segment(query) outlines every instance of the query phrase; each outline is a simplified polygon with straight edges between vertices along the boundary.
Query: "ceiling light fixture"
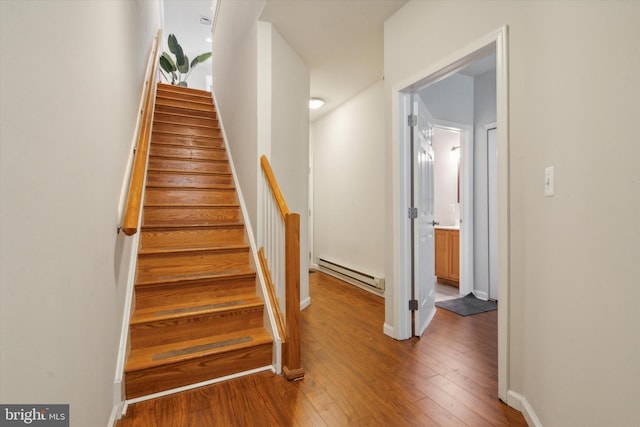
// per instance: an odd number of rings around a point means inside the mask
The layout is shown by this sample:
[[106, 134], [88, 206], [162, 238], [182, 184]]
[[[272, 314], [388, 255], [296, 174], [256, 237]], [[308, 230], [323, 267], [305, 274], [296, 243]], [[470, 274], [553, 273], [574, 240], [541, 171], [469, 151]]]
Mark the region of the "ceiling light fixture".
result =
[[324, 104], [324, 100], [320, 98], [311, 98], [309, 101], [309, 108], [312, 109], [317, 109], [321, 108]]
[[212, 38], [210, 37], [208, 37], [204, 40], [208, 43], [212, 43]]

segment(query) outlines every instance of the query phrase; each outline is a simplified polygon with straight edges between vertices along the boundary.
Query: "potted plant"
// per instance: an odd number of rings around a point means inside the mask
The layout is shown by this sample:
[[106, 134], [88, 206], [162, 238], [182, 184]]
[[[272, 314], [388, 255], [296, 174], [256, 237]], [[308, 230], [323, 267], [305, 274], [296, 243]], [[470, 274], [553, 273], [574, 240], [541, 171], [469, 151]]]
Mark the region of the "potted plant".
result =
[[161, 73], [165, 79], [173, 85], [187, 87], [186, 81], [194, 67], [198, 64], [207, 61], [212, 55], [211, 51], [204, 53], [196, 57], [190, 62], [188, 57], [184, 53], [182, 48], [174, 34], [168, 35], [168, 44], [170, 52], [175, 56], [175, 61], [167, 52], [163, 52], [159, 59], [161, 69]]

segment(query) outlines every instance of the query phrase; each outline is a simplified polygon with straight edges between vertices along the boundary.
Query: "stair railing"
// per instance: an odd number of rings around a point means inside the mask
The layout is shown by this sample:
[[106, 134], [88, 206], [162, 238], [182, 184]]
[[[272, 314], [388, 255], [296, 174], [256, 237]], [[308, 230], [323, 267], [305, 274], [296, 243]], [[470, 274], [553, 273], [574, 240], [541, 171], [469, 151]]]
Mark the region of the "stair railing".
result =
[[141, 113], [141, 123], [136, 146], [134, 150], [135, 156], [131, 173], [128, 194], [122, 222], [121, 228], [126, 235], [130, 236], [136, 233], [138, 229], [144, 182], [145, 177], [154, 110], [156, 90], [156, 83], [158, 79], [157, 72], [157, 67], [161, 36], [161, 30], [159, 29], [153, 41], [151, 52], [149, 58], [148, 74], [145, 77], [145, 95]]
[[266, 156], [261, 156], [261, 162], [263, 195], [264, 199], [264, 216], [260, 239], [264, 246], [260, 248], [258, 253], [263, 274], [266, 282], [269, 295], [276, 315], [278, 331], [283, 343], [283, 375], [289, 380], [301, 379], [304, 375], [304, 371], [301, 366], [300, 343], [300, 214], [290, 212]]

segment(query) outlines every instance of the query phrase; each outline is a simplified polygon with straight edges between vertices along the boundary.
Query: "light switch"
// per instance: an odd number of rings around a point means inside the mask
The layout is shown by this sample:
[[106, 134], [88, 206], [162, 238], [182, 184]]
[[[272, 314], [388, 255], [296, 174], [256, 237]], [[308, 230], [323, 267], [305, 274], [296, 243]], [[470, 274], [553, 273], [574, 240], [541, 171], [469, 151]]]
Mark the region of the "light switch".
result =
[[545, 168], [545, 180], [544, 195], [548, 197], [554, 196], [554, 166], [550, 166]]

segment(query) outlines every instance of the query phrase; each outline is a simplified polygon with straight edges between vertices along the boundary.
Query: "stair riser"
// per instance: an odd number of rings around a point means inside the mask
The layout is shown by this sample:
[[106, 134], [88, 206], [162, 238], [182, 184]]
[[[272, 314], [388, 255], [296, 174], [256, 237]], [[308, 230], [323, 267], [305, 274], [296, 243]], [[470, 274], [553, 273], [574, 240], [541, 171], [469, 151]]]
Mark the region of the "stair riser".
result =
[[241, 244], [245, 243], [244, 227], [239, 226], [231, 228], [203, 228], [176, 230], [142, 230], [141, 237], [141, 249], [168, 248], [179, 248], [208, 245], [235, 244]]
[[235, 190], [214, 190], [172, 189], [174, 190], [167, 189], [147, 188], [145, 192], [145, 204], [169, 204], [192, 205], [215, 204], [232, 204], [237, 202]]
[[178, 363], [125, 374], [126, 398], [129, 399], [179, 387], [229, 375], [235, 373], [254, 369], [272, 364], [272, 344], [262, 344], [262, 345], [246, 349], [237, 350], [223, 354], [219, 354]]
[[152, 141], [151, 145], [158, 144], [171, 145], [180, 148], [193, 148], [216, 149], [225, 149], [224, 143], [221, 137], [199, 137], [162, 133], [156, 130], [152, 134]]
[[176, 277], [184, 277], [188, 275], [209, 274], [220, 272], [231, 272], [245, 271], [249, 262], [249, 250], [243, 250], [231, 251], [222, 251], [187, 253], [175, 253], [165, 254], [143, 255], [138, 255], [137, 273], [137, 277], [139, 281], [156, 280], [170, 280]]
[[149, 159], [148, 168], [152, 170], [160, 170], [181, 171], [194, 172], [217, 173], [231, 173], [231, 170], [227, 161], [199, 161], [179, 160], [151, 157]]
[[187, 147], [183, 148], [172, 145], [162, 145], [157, 142], [151, 143], [150, 155], [155, 157], [176, 158], [180, 159], [207, 160], [227, 161], [227, 157], [225, 151], [221, 149], [213, 149], [191, 148]]
[[170, 113], [160, 112], [156, 112], [154, 116], [154, 120], [161, 122], [169, 122], [176, 123], [189, 126], [194, 126], [214, 128], [219, 128], [219, 124], [217, 119], [213, 118], [184, 115], [179, 115]]
[[164, 88], [159, 86], [157, 90], [157, 98], [169, 98], [178, 99], [186, 101], [200, 102], [207, 103], [211, 105], [214, 104], [210, 93], [202, 94], [189, 94], [178, 91], [173, 90]]
[[147, 177], [147, 185], [154, 186], [177, 187], [201, 187], [205, 188], [218, 185], [231, 186], [233, 182], [231, 175], [207, 175], [189, 174], [169, 173], [149, 171]]
[[205, 280], [180, 282], [173, 284], [160, 284], [154, 285], [136, 286], [135, 291], [135, 305], [136, 309], [142, 309], [150, 307], [157, 307], [166, 304], [179, 304], [192, 301], [205, 301], [209, 299], [241, 294], [245, 294], [255, 292], [256, 288], [255, 276], [248, 275], [243, 277], [234, 278], [223, 280]]
[[199, 99], [191, 100], [183, 99], [179, 96], [172, 95], [168, 95], [162, 92], [156, 94], [156, 106], [167, 107], [179, 107], [185, 110], [208, 111], [215, 111], [215, 107], [212, 102], [208, 102], [203, 99]]
[[220, 130], [217, 128], [195, 127], [195, 126], [184, 125], [154, 121], [153, 127], [154, 131], [171, 133], [179, 135], [194, 136], [217, 137], [221, 136]]
[[171, 113], [201, 117], [206, 118], [212, 118], [216, 117], [216, 111], [214, 107], [209, 105], [209, 106], [197, 103], [183, 102], [175, 100], [159, 100], [155, 108], [155, 112], [167, 113]]
[[230, 308], [224, 312], [202, 315], [196, 315], [179, 319], [164, 320], [150, 323], [131, 325], [130, 330], [130, 336], [132, 349], [140, 348], [146, 346], [154, 346], [207, 337], [216, 334], [237, 332], [251, 328], [258, 328], [263, 326], [263, 306], [234, 310]]
[[143, 214], [143, 225], [156, 226], [165, 226], [177, 224], [210, 225], [215, 225], [233, 222], [239, 222], [240, 218], [239, 207], [193, 207], [189, 208], [171, 207], [153, 207], [145, 206]]

